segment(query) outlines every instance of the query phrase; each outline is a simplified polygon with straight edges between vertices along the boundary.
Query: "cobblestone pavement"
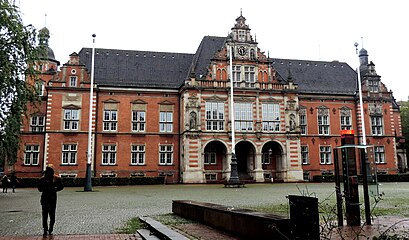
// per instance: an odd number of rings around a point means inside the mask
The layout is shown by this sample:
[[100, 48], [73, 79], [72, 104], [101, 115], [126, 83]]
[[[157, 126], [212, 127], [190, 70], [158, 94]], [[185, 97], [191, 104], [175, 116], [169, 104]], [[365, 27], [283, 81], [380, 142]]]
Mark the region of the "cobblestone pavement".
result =
[[[335, 186], [331, 183], [321, 183], [319, 184], [252, 184], [245, 188], [227, 189], [220, 185], [203, 185], [199, 184], [187, 185], [124, 186], [118, 187], [94, 187], [92, 192], [82, 192], [83, 188], [66, 188], [58, 194], [56, 221], [53, 239], [79, 239], [136, 239], [131, 235], [106, 235], [116, 233], [118, 228], [122, 227], [129, 220], [135, 217], [171, 213], [172, 200], [191, 200], [215, 203], [238, 207], [244, 207], [277, 204], [281, 203], [287, 206], [287, 200], [285, 196], [312, 193], [321, 200], [333, 194]], [[35, 188], [18, 188], [15, 193], [0, 193], [0, 240], [7, 239], [42, 239], [40, 193]], [[405, 192], [409, 187], [409, 182], [399, 188], [394, 187], [394, 191]]]
[[101, 234], [99, 235], [56, 235], [44, 237], [42, 236], [14, 236], [0, 237], [0, 240], [54, 240], [142, 240], [142, 238], [138, 236], [134, 235], [122, 234]]

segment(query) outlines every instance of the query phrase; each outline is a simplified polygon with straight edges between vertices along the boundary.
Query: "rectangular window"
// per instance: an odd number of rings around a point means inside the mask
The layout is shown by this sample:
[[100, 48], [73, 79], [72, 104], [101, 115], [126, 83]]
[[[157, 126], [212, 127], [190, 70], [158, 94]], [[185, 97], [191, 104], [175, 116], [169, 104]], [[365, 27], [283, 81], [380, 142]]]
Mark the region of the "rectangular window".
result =
[[24, 165], [38, 165], [39, 163], [40, 146], [38, 145], [27, 145], [25, 146], [24, 159]]
[[385, 163], [385, 151], [383, 146], [376, 146], [374, 147], [375, 159], [375, 163], [379, 164], [384, 163]]
[[352, 129], [351, 116], [340, 116], [341, 126], [341, 130], [350, 130]]
[[105, 144], [107, 145], [102, 145], [102, 165], [116, 165], [116, 157], [117, 149], [116, 145], [112, 144]]
[[30, 127], [31, 131], [34, 132], [44, 132], [45, 128], [45, 117], [43, 116], [33, 116], [32, 118], [31, 116]]
[[137, 132], [144, 132], [145, 130], [146, 119], [145, 116], [145, 111], [132, 111], [132, 131]]
[[307, 119], [306, 121], [307, 115], [306, 117], [305, 111], [304, 113], [300, 113], [299, 117], [300, 127], [301, 135], [306, 135], [307, 133]]
[[205, 152], [204, 159], [204, 164], [208, 165], [212, 165], [216, 164], [216, 152]]
[[131, 148], [131, 165], [144, 165], [145, 163], [145, 145], [132, 145]]
[[77, 109], [64, 109], [64, 130], [78, 130], [79, 124], [79, 110]]
[[220, 131], [224, 130], [224, 103], [222, 102], [206, 102], [205, 106], [206, 110], [206, 130], [213, 131]]
[[253, 113], [252, 104], [250, 103], [234, 103], [235, 119], [235, 130], [240, 131], [252, 131], [253, 129]]
[[63, 144], [62, 147], [62, 165], [75, 165], [77, 160], [77, 144]]
[[70, 81], [69, 86], [72, 87], [76, 87], [77, 85], [77, 77], [75, 76], [70, 76]]
[[172, 132], [173, 130], [173, 112], [160, 112], [160, 118], [159, 122], [160, 128], [160, 132]]
[[255, 67], [251, 66], [245, 66], [244, 69], [244, 79], [246, 83], [246, 87], [254, 87], [255, 85]]
[[243, 30], [238, 30], [238, 39], [240, 42], [244, 42], [246, 40], [245, 31]]
[[104, 110], [103, 125], [103, 131], [117, 131], [117, 125], [118, 117], [117, 119], [118, 114], [117, 110]]
[[271, 155], [272, 154], [268, 152], [264, 152], [262, 156], [262, 164], [270, 164]]
[[332, 164], [331, 155], [331, 147], [329, 146], [320, 146], [320, 164]]
[[309, 161], [309, 157], [308, 146], [301, 146], [301, 152], [302, 164], [307, 164], [311, 163]]
[[241, 66], [233, 66], [233, 85], [234, 87], [238, 87], [240, 86], [241, 78]]
[[370, 92], [378, 92], [379, 90], [379, 81], [377, 80], [368, 80], [368, 87]]
[[372, 131], [372, 135], [382, 135], [383, 133], [383, 129], [382, 116], [371, 116], [371, 123]]
[[37, 81], [35, 84], [36, 93], [40, 96], [44, 96], [44, 94], [45, 86], [43, 81]]
[[171, 145], [160, 145], [159, 148], [159, 164], [162, 165], [172, 165], [173, 163], [173, 146]]
[[274, 104], [270, 103], [268, 104], [262, 104], [262, 125], [263, 131], [276, 132], [280, 131], [280, 108], [279, 104]]
[[318, 123], [319, 131], [319, 135], [329, 135], [329, 116], [327, 115], [318, 115]]

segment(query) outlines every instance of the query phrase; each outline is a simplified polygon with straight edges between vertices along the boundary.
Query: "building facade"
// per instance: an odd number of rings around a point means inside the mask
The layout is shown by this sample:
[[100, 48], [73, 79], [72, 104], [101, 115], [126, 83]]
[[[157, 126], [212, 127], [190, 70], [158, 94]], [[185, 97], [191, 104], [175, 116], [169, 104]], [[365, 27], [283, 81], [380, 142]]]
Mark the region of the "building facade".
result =
[[[21, 149], [17, 163], [9, 168], [21, 177], [38, 177], [47, 164], [53, 164], [59, 174], [68, 177], [85, 177], [88, 136], [89, 113], [92, 113], [92, 173], [96, 177], [165, 176], [168, 183], [205, 183], [229, 180], [232, 153], [235, 152], [240, 179], [258, 182], [311, 180], [313, 175], [333, 174], [333, 149], [341, 144], [340, 130], [354, 130], [357, 144], [362, 141], [363, 130], [361, 126], [364, 121], [367, 144], [371, 146], [373, 162], [377, 172], [394, 174], [407, 168], [406, 157], [401, 145], [402, 137], [399, 107], [375, 70], [375, 65], [369, 61], [367, 52], [364, 48], [359, 53], [363, 98], [364, 119], [360, 115], [357, 74], [347, 63], [335, 61], [330, 62], [271, 58], [259, 49], [242, 14], [237, 19], [228, 37], [204, 36], [195, 54], [170, 53], [109, 49], [95, 49], [95, 75], [94, 94], [90, 96], [90, 77], [92, 49], [84, 48], [78, 53], [70, 54], [68, 62], [60, 66], [48, 44], [49, 34], [47, 28], [40, 31], [40, 45], [47, 47], [48, 53], [36, 67], [41, 73], [41, 81], [36, 82], [43, 101], [37, 106], [32, 106], [22, 128]], [[235, 134], [234, 147], [232, 141], [232, 130]], [[230, 89], [232, 83], [234, 92], [232, 97]], [[89, 107], [90, 97], [94, 103]]]

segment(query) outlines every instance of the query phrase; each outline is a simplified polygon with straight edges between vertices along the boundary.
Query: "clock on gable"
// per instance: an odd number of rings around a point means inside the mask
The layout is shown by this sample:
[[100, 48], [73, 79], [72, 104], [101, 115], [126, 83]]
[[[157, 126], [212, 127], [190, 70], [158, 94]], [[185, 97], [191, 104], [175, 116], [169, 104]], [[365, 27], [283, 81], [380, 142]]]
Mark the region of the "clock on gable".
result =
[[245, 56], [247, 53], [247, 48], [244, 46], [240, 46], [239, 48], [238, 46], [237, 53], [241, 56]]

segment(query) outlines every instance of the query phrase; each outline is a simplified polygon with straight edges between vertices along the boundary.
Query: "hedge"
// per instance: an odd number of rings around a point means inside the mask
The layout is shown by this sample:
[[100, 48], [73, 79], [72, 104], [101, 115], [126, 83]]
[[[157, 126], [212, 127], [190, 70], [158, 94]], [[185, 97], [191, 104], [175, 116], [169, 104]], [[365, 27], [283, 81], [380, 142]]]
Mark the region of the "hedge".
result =
[[[164, 176], [158, 176], [156, 177], [140, 177], [118, 178], [109, 177], [101, 178], [92, 178], [92, 186], [111, 186], [134, 185], [147, 185], [164, 184]], [[64, 186], [69, 187], [80, 187], [84, 186], [85, 182], [85, 178], [75, 178], [64, 177], [62, 180]], [[38, 187], [39, 178], [19, 178], [19, 182], [18, 187]]]

